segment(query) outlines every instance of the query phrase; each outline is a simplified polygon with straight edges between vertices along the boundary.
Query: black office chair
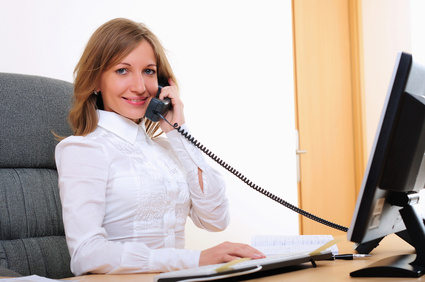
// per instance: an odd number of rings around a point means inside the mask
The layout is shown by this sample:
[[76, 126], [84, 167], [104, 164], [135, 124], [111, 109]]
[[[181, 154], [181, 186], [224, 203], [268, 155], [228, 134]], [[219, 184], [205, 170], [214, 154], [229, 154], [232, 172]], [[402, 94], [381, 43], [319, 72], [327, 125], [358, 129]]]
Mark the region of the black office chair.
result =
[[49, 78], [18, 74], [0, 73], [0, 276], [37, 275], [55, 279], [74, 276], [70, 270], [70, 258], [65, 239], [58, 185], [58, 179], [54, 157], [54, 152], [57, 142], [52, 132], [65, 136], [70, 135], [71, 131], [67, 123], [67, 116], [69, 109], [73, 87], [72, 83]]

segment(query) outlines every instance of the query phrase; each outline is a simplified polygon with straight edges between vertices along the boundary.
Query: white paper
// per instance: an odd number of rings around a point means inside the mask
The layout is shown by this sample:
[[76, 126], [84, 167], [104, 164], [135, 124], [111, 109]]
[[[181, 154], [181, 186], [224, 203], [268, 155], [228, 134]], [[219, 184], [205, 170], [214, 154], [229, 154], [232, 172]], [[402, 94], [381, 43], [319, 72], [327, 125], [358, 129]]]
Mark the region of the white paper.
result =
[[[267, 255], [286, 253], [305, 252], [311, 252], [317, 249], [322, 246], [326, 243], [334, 239], [332, 235], [297, 235], [293, 236], [279, 235], [253, 235], [251, 245], [255, 248]], [[331, 250], [333, 254], [338, 254], [338, 249], [336, 245], [334, 245], [327, 249]]]

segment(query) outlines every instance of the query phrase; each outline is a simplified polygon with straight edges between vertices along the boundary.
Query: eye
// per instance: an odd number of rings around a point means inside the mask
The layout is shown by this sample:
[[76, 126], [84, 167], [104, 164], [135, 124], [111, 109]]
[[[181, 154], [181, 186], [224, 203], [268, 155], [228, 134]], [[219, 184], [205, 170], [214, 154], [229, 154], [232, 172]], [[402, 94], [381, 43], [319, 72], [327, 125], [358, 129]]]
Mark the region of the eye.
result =
[[154, 75], [155, 74], [155, 70], [151, 69], [147, 69], [146, 71], [145, 69], [145, 73], [149, 75]]
[[128, 70], [124, 68], [119, 68], [121, 69], [116, 70], [116, 74], [117, 73], [121, 75], [125, 75], [124, 74], [128, 73]]

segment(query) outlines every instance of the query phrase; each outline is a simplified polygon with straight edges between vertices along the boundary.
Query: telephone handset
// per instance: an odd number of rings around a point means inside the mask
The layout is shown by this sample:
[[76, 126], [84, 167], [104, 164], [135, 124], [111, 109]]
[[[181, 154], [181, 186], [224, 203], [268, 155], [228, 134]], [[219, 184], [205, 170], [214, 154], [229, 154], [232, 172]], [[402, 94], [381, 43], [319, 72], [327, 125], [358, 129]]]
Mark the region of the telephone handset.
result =
[[166, 112], [171, 108], [171, 100], [170, 98], [166, 98], [163, 100], [159, 99], [159, 96], [163, 87], [168, 86], [169, 86], [167, 78], [159, 78], [158, 81], [158, 91], [156, 95], [156, 97], [152, 98], [147, 108], [145, 115], [145, 117], [153, 122], [156, 122], [160, 120], [161, 116], [165, 116]]

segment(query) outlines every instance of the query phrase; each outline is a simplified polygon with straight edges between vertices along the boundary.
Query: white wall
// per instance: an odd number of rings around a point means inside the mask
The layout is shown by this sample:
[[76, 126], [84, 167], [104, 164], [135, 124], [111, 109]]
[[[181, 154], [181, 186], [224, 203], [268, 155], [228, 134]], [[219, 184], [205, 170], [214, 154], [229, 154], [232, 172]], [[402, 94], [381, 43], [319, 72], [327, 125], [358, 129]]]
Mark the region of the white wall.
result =
[[[112, 0], [76, 0], [72, 1], [56, 0], [17, 0], [11, 1], [1, 0], [0, 15], [0, 72], [11, 72], [33, 74], [61, 79], [73, 82], [72, 72], [87, 41], [95, 29], [108, 20], [117, 17], [125, 17], [146, 23], [157, 35], [169, 51], [170, 59], [181, 86], [181, 94], [185, 105], [187, 120], [194, 136], [227, 162], [258, 184], [297, 206], [297, 196], [295, 160], [293, 63], [292, 42], [291, 1], [267, 0], [263, 1], [239, 0], [223, 0], [207, 1], [185, 0], [176, 1]], [[232, 217], [231, 225], [225, 232], [212, 234], [196, 230], [192, 224], [188, 223], [187, 247], [201, 249], [226, 240], [249, 243], [252, 234], [298, 234], [298, 216], [292, 212], [253, 191], [229, 173], [221, 170], [226, 179]]]
[[386, 97], [398, 52], [402, 51], [411, 53], [410, 10], [409, 1], [403, 0], [362, 0], [362, 7], [363, 13], [364, 57], [365, 104], [367, 151], [368, 155], [372, 146], [384, 103]]
[[[390, 85], [390, 81], [398, 52], [404, 51], [412, 54], [414, 60], [418, 61], [425, 65], [425, 38], [423, 34], [423, 28], [425, 25], [425, 17], [422, 15], [425, 10], [425, 2], [422, 0], [362, 0], [363, 16], [365, 87], [367, 153], [369, 153], [373, 142], [387, 92]], [[425, 191], [421, 191], [421, 210], [425, 213]]]
[[414, 59], [420, 62], [425, 65], [425, 37], [423, 32], [425, 25], [425, 18], [423, 14], [425, 10], [425, 1], [421, 0], [410, 0], [411, 27], [412, 41], [412, 52]]
[[365, 101], [366, 111], [366, 124], [367, 152], [369, 153], [372, 146], [378, 124], [387, 92], [390, 85], [390, 81], [398, 52], [407, 52], [412, 54], [414, 59], [419, 61], [425, 63], [425, 38], [423, 34], [423, 28], [425, 25], [425, 17], [422, 15], [425, 10], [425, 1], [421, 0], [362, 0], [363, 22], [364, 48]]

